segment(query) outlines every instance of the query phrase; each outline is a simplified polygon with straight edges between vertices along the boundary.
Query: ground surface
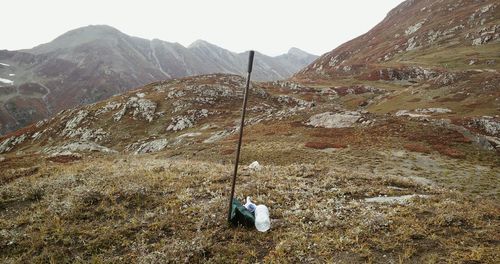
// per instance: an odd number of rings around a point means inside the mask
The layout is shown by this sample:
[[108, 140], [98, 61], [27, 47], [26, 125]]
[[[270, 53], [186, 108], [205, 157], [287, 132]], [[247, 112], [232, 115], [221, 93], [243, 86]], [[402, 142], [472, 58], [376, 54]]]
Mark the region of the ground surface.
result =
[[[248, 127], [242, 154], [243, 165], [258, 160], [264, 168], [260, 171], [251, 171], [244, 166], [238, 179], [237, 196], [242, 201], [247, 195], [271, 208], [272, 228], [268, 233], [260, 233], [253, 229], [229, 228], [226, 223], [226, 204], [236, 135], [215, 144], [191, 144], [181, 148], [143, 155], [90, 153], [71, 158], [48, 158], [39, 155], [9, 156], [0, 164], [3, 173], [0, 191], [0, 256], [3, 262], [132, 262], [151, 263], [167, 261], [176, 262], [375, 262], [401, 263], [444, 262], [496, 263], [500, 258], [499, 157], [492, 152], [478, 149], [468, 142], [459, 141], [453, 133], [439, 140], [458, 141], [451, 145], [467, 155], [458, 157], [451, 157], [434, 150], [429, 136], [419, 142], [425, 151], [406, 144], [407, 137], [419, 130], [419, 123], [385, 124], [384, 131], [393, 126], [398, 127], [398, 135], [377, 132], [377, 127], [337, 129], [314, 128], [302, 125], [293, 118], [286, 122], [258, 124]], [[366, 199], [380, 197], [387, 200], [400, 196], [396, 203], [377, 203]], [[323, 148], [307, 142], [326, 142], [339, 148]]]

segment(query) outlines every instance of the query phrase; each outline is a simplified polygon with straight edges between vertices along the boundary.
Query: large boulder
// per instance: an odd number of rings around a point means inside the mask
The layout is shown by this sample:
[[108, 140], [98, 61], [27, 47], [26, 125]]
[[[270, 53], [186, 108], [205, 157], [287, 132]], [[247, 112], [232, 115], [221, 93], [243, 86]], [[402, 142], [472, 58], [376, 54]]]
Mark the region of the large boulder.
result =
[[332, 128], [338, 128], [353, 127], [355, 123], [359, 121], [362, 117], [359, 112], [351, 111], [345, 111], [347, 112], [339, 113], [327, 112], [310, 117], [306, 125], [317, 127]]

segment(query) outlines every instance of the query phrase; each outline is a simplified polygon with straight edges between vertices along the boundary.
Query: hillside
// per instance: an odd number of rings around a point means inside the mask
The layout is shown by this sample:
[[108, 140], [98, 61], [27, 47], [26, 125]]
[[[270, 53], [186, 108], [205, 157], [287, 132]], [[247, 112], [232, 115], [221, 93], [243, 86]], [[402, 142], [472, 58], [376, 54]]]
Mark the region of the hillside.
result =
[[[29, 50], [13, 51], [0, 51], [0, 119], [0, 133], [11, 131], [50, 116], [58, 111], [103, 100], [111, 96], [148, 83], [161, 80], [210, 73], [219, 73], [244, 74], [244, 66], [247, 53], [234, 53], [204, 41], [197, 41], [188, 47], [159, 40], [148, 40], [129, 36], [109, 26], [88, 26], [67, 32], [49, 43], [43, 44]], [[290, 53], [275, 57], [271, 57], [258, 53], [254, 76], [255, 80], [270, 80], [285, 79], [315, 59], [317, 57], [292, 48]]]
[[[287, 81], [251, 82], [240, 168], [236, 188], [236, 197], [242, 202], [248, 195], [258, 204], [265, 204], [270, 208], [271, 228], [266, 234], [242, 227], [231, 228], [226, 224], [227, 204], [237, 140], [237, 129], [245, 79], [235, 74], [212, 74], [157, 81], [94, 103], [61, 111], [51, 117], [0, 137], [0, 263], [28, 262], [197, 263], [499, 263], [500, 205], [500, 78], [497, 66], [500, 47], [496, 33], [481, 45], [462, 40], [463, 35], [498, 22], [498, 5], [492, 1], [444, 1], [409, 0], [392, 10], [384, 21], [366, 34], [326, 54]], [[405, 42], [414, 36], [417, 44], [433, 29], [441, 32], [458, 21], [469, 21], [472, 13], [474, 21], [453, 37], [439, 38], [431, 45], [416, 44], [417, 49], [399, 52], [386, 61], [379, 60], [377, 49], [394, 48], [394, 40]], [[203, 54], [212, 48], [210, 43], [198, 41], [188, 48]], [[358, 54], [336, 61], [339, 51], [359, 50]], [[457, 63], [470, 58], [457, 51], [468, 53], [477, 51], [477, 62]], [[388, 35], [366, 46], [373, 32]], [[308, 56], [297, 49], [290, 49], [296, 60]], [[403, 32], [408, 29], [408, 36], [388, 37]], [[218, 58], [228, 58], [231, 54], [220, 52]], [[457, 62], [447, 68], [444, 61]], [[426, 23], [412, 27], [424, 18]], [[249, 167], [256, 160], [260, 166]]]
[[[318, 79], [348, 76], [372, 80], [384, 80], [391, 79], [387, 74], [388, 68], [395, 71], [420, 67], [437, 68], [443, 71], [453, 72], [471, 69], [494, 70], [499, 70], [498, 55], [499, 36], [500, 34], [498, 4], [495, 0], [469, 1], [458, 1], [446, 0], [442, 1], [420, 0], [404, 2], [389, 12], [385, 19], [368, 32], [342, 45], [330, 52], [323, 55], [310, 65], [296, 74], [296, 78], [314, 78]], [[402, 77], [397, 72], [393, 74], [392, 79]]]
[[[225, 262], [236, 259], [244, 261], [336, 262], [395, 261], [435, 262], [467, 260], [493, 263], [498, 257], [497, 237], [500, 216], [499, 199], [500, 149], [495, 147], [499, 142], [500, 120], [470, 119], [465, 126], [448, 123], [445, 117], [454, 113], [422, 113], [418, 116], [378, 115], [363, 110], [351, 111], [344, 108], [340, 98], [321, 89], [283, 82], [254, 83], [249, 102], [249, 113], [242, 154], [242, 168], [236, 191], [240, 201], [248, 195], [271, 208], [272, 228], [267, 234], [241, 228], [231, 230], [226, 224], [226, 202], [236, 141], [236, 133], [244, 79], [234, 75], [206, 75], [154, 83], [98, 103], [62, 112], [52, 118], [0, 138], [0, 170], [0, 228], [5, 231], [1, 233], [0, 256], [2, 260], [68, 261], [155, 262], [169, 260], [193, 262]], [[259, 161], [262, 167], [256, 171], [246, 167], [253, 161]], [[368, 91], [364, 94], [376, 94], [381, 91]], [[467, 241], [458, 245], [457, 240]]]

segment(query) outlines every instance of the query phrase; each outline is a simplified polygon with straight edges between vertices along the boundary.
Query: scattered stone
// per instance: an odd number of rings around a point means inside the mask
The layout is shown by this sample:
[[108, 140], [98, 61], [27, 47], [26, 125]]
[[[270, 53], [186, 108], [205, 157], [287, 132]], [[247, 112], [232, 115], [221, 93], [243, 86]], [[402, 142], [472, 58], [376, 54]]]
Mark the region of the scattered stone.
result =
[[263, 167], [260, 165], [258, 161], [255, 161], [251, 163], [248, 167], [248, 169], [252, 170], [253, 171], [258, 171], [262, 170]]
[[0, 153], [3, 153], [11, 151], [15, 146], [20, 144], [26, 140], [27, 136], [26, 134], [22, 134], [21, 136], [16, 137], [14, 136], [6, 139], [0, 143]]
[[107, 102], [107, 104], [103, 107], [99, 109], [95, 112], [95, 116], [96, 116], [107, 113], [111, 111], [113, 111], [121, 107], [122, 104], [114, 101], [109, 101], [111, 102]]
[[395, 116], [399, 117], [406, 116], [414, 118], [424, 118], [429, 117], [429, 115], [423, 114], [418, 114], [412, 113], [408, 110], [400, 110], [395, 113]]
[[168, 144], [168, 143], [167, 139], [159, 139], [151, 141], [145, 143], [139, 142], [134, 143], [126, 147], [127, 150], [135, 150], [133, 154], [142, 154], [146, 153], [157, 152], [163, 150]]
[[231, 128], [233, 129], [228, 129], [221, 131], [216, 132], [212, 134], [212, 136], [202, 142], [205, 143], [213, 143], [221, 140], [234, 133], [237, 129], [238, 128]]
[[203, 134], [198, 132], [192, 132], [194, 133], [189, 133], [183, 134], [177, 137], [178, 138], [197, 137]]
[[167, 127], [167, 131], [180, 131], [190, 127], [194, 126], [195, 122], [200, 119], [208, 116], [209, 112], [207, 109], [202, 109], [200, 110], [189, 110], [188, 109], [187, 114], [191, 114], [188, 116], [177, 116], [172, 118], [172, 123]]
[[353, 127], [356, 122], [362, 118], [359, 112], [351, 111], [347, 111], [343, 113], [324, 112], [324, 113], [315, 115], [311, 117], [306, 124], [307, 125], [316, 127], [333, 128], [338, 128]]
[[423, 21], [421, 21], [416, 24], [412, 26], [411, 26], [405, 30], [405, 35], [408, 35], [406, 36], [413, 34], [420, 29], [425, 22], [425, 20]]
[[53, 162], [64, 163], [70, 162], [83, 159], [82, 158], [82, 155], [78, 153], [74, 153], [69, 151], [64, 151], [60, 152], [56, 152], [51, 154], [47, 159], [48, 160]]
[[114, 150], [106, 147], [105, 147], [93, 142], [85, 142], [79, 141], [81, 142], [72, 142], [59, 147], [59, 146], [52, 147], [46, 148], [45, 147], [44, 152], [50, 154], [57, 153], [72, 152], [70, 153], [77, 152], [84, 152], [86, 151], [91, 152], [116, 153], [118, 152]]
[[38, 128], [48, 123], [48, 120], [47, 119], [44, 119], [39, 121], [35, 124], [36, 129], [37, 128]]
[[74, 137], [75, 130], [78, 126], [84, 119], [84, 118], [88, 116], [89, 112], [86, 110], [79, 110], [76, 115], [68, 121], [66, 122], [65, 127], [62, 131], [61, 134], [62, 136], [73, 137]]
[[484, 117], [476, 119], [475, 119], [469, 124], [475, 127], [479, 128], [483, 130], [487, 133], [492, 136], [496, 136], [496, 137], [500, 136], [500, 121], [496, 121], [493, 117], [484, 116]]
[[450, 120], [442, 119], [440, 120], [432, 120], [433, 124], [447, 128], [456, 131], [460, 133], [466, 138], [470, 140], [474, 144], [485, 150], [494, 150], [495, 148], [486, 137], [478, 134], [476, 134], [464, 127], [453, 124], [452, 124]]
[[167, 127], [167, 131], [177, 131], [184, 130], [184, 129], [192, 127], [194, 125], [194, 121], [189, 117], [183, 116], [179, 116], [177, 117], [173, 117], [172, 119], [172, 123]]
[[418, 197], [419, 198], [427, 198], [430, 196], [428, 195], [423, 195], [413, 194], [411, 195], [396, 196], [388, 197], [384, 196], [378, 197], [369, 198], [365, 198], [365, 202], [372, 203], [381, 203], [396, 204], [400, 204], [402, 205], [407, 204], [413, 199]]
[[439, 114], [452, 113], [453, 111], [449, 109], [445, 108], [423, 108], [425, 109], [420, 108], [419, 109], [415, 109], [415, 112], [425, 114]]
[[113, 117], [115, 121], [120, 121], [123, 116], [127, 113], [127, 110], [133, 110], [131, 114], [135, 120], [140, 117], [150, 122], [154, 119], [157, 106], [156, 104], [150, 100], [133, 96], [132, 96], [122, 108], [119, 112], [115, 113]]

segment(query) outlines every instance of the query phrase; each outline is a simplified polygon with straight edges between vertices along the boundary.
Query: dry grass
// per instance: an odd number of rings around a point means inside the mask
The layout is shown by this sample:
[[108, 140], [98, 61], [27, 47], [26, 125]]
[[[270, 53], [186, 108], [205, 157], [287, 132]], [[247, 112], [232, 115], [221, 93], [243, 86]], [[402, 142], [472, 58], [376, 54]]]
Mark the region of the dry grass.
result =
[[[440, 188], [426, 185], [406, 177], [367, 173], [340, 166], [330, 166], [329, 159], [320, 158], [312, 164], [266, 165], [263, 170], [238, 178], [237, 195], [241, 200], [249, 194], [258, 203], [265, 203], [271, 210], [272, 228], [267, 234], [241, 228], [231, 229], [225, 224], [226, 206], [231, 166], [208, 162], [181, 159], [165, 160], [152, 155], [138, 156], [93, 156], [64, 165], [42, 162], [37, 173], [0, 186], [0, 260], [5, 263], [14, 262], [87, 262], [140, 263], [163, 262], [282, 262], [410, 262], [477, 261], [493, 263], [498, 257], [498, 227], [500, 223], [500, 207], [491, 200], [472, 198]], [[405, 205], [371, 204], [364, 202], [364, 197], [404, 195], [414, 193], [431, 195], [429, 199], [417, 199]]]

